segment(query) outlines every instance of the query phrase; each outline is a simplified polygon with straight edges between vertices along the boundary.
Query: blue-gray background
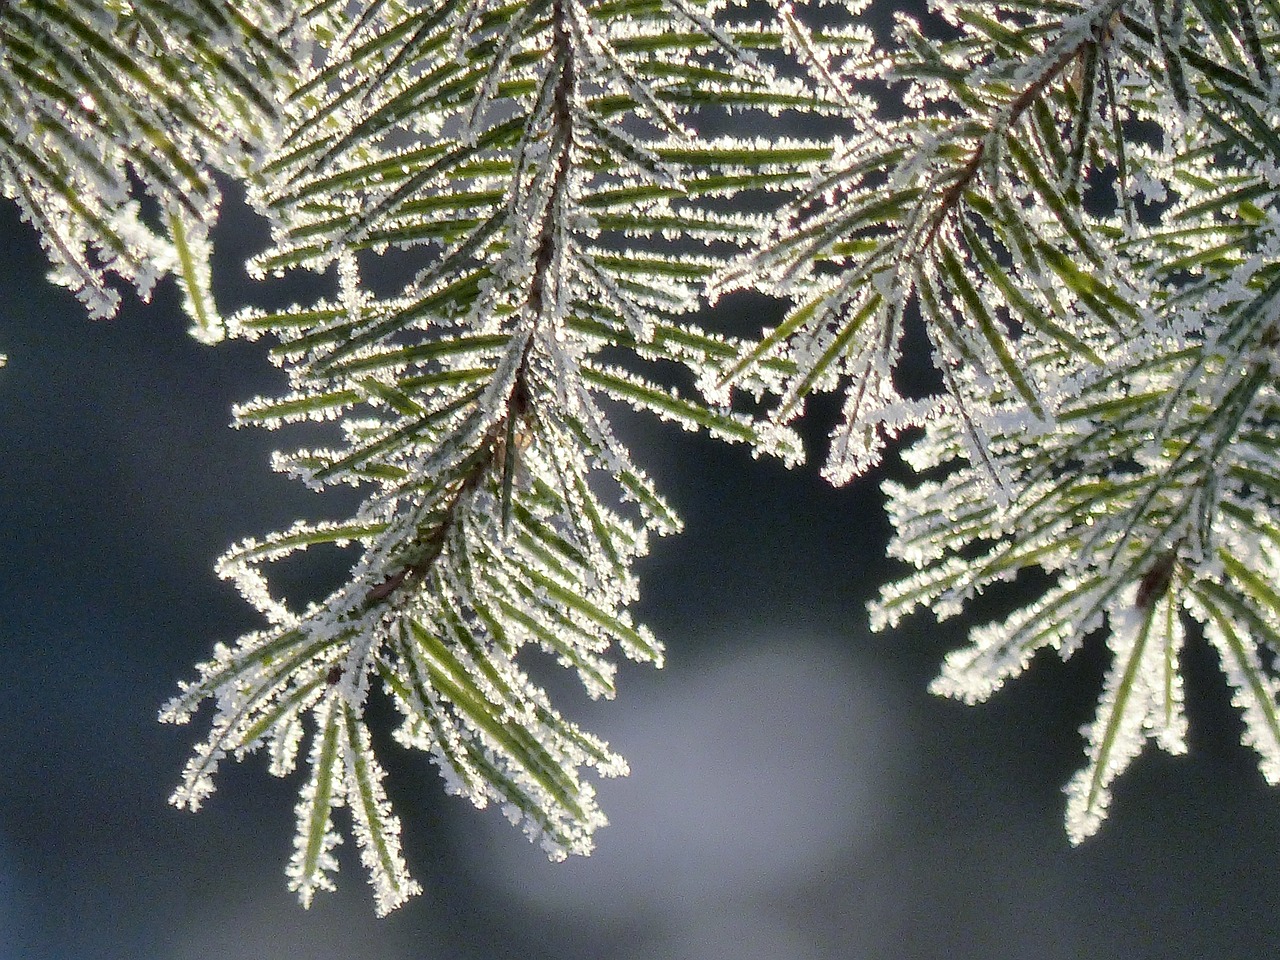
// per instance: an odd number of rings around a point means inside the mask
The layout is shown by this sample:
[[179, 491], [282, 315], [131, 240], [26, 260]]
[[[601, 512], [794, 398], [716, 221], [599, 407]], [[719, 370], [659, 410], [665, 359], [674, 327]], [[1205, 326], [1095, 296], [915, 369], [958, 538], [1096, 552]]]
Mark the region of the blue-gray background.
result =
[[[934, 958], [1249, 958], [1275, 954], [1280, 926], [1274, 865], [1280, 850], [1280, 794], [1261, 783], [1211, 658], [1198, 642], [1188, 650], [1191, 757], [1143, 756], [1118, 786], [1112, 818], [1098, 837], [1073, 850], [1063, 834], [1061, 785], [1083, 760], [1078, 729], [1090, 717], [1104, 661], [1098, 647], [1065, 665], [1047, 657], [985, 707], [969, 708], [925, 693], [942, 655], [963, 640], [963, 623], [934, 627], [919, 619], [889, 635], [868, 634], [863, 605], [892, 570], [882, 559], [887, 532], [874, 479], [833, 491], [808, 466], [794, 473], [664, 426], [629, 419], [624, 427], [643, 462], [688, 520], [684, 535], [658, 542], [644, 564], [641, 615], [669, 646], [666, 669], [624, 668], [616, 702], [596, 704], [559, 683], [560, 705], [631, 759], [632, 777], [599, 788], [611, 820], [592, 858], [551, 865], [499, 816], [445, 796], [433, 766], [384, 739], [392, 795], [407, 826], [406, 854], [427, 892], [387, 920], [376, 921], [353, 843], [344, 843], [340, 890], [304, 913], [284, 887], [297, 779], [270, 779], [260, 758], [224, 767], [219, 791], [197, 816], [164, 802], [207, 715], [188, 728], [158, 726], [155, 711], [212, 647], [258, 625], [250, 609], [210, 572], [213, 559], [232, 541], [340, 509], [268, 471], [268, 452], [300, 442], [300, 434], [228, 430], [230, 404], [281, 386], [259, 343], [202, 348], [186, 336], [174, 288], [164, 284], [149, 307], [131, 303], [113, 322], [89, 323], [68, 293], [46, 285], [44, 260], [31, 233], [7, 206], [0, 211], [0, 351], [10, 356], [0, 392], [0, 960], [420, 960], [509, 957], [530, 960], [832, 960]], [[316, 594], [344, 569], [342, 559], [283, 574], [296, 590]], [[223, 240], [261, 241], [260, 228], [231, 207]], [[234, 256], [221, 263], [225, 306], [247, 297]], [[759, 304], [739, 304], [746, 326], [771, 322]]]

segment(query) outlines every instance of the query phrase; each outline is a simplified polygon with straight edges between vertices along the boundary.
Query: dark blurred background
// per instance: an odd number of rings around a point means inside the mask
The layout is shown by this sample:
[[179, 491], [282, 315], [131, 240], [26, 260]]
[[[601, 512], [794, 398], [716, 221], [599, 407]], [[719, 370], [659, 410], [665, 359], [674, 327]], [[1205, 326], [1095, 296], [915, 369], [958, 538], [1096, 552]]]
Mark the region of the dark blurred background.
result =
[[[307, 434], [228, 430], [231, 403], [282, 387], [261, 343], [204, 348], [187, 337], [175, 289], [163, 284], [149, 307], [131, 303], [115, 321], [91, 324], [67, 292], [47, 285], [39, 244], [8, 205], [0, 207], [0, 354], [0, 539], [0, 956], [6, 960], [413, 960], [503, 958], [526, 960], [907, 960], [911, 958], [1250, 958], [1274, 954], [1280, 934], [1273, 866], [1280, 849], [1280, 793], [1262, 784], [1212, 659], [1199, 641], [1188, 648], [1191, 756], [1144, 755], [1118, 784], [1111, 818], [1098, 836], [1074, 850], [1062, 831], [1063, 784], [1084, 759], [1078, 728], [1090, 719], [1104, 664], [1100, 642], [1065, 665], [1047, 656], [989, 704], [971, 709], [925, 691], [945, 651], [963, 643], [966, 624], [916, 621], [886, 636], [868, 633], [863, 605], [896, 570], [882, 559], [887, 534], [876, 476], [834, 491], [816, 477], [829, 406], [813, 409], [811, 464], [794, 472], [659, 424], [627, 418], [622, 431], [688, 523], [683, 535], [658, 542], [644, 564], [640, 615], [668, 645], [666, 669], [625, 667], [615, 703], [590, 703], [567, 677], [555, 683], [559, 705], [631, 759], [631, 777], [599, 786], [611, 822], [592, 857], [552, 865], [499, 815], [444, 795], [434, 766], [383, 738], [391, 794], [406, 825], [406, 853], [426, 892], [388, 919], [376, 920], [353, 841], [343, 844], [340, 889], [304, 912], [284, 886], [298, 779], [273, 780], [260, 757], [223, 767], [219, 791], [197, 816], [165, 804], [193, 740], [206, 732], [207, 712], [189, 729], [158, 725], [156, 710], [214, 644], [259, 626], [255, 615], [210, 568], [230, 542], [344, 508], [270, 472], [269, 451], [302, 444]], [[283, 575], [296, 592], [322, 593], [349, 561], [339, 556]], [[228, 251], [220, 271], [224, 307], [247, 301], [237, 251]], [[221, 237], [261, 243], [262, 228], [231, 204]], [[773, 322], [772, 306], [740, 302], [745, 329]], [[252, 295], [285, 303], [299, 291], [279, 284]]]

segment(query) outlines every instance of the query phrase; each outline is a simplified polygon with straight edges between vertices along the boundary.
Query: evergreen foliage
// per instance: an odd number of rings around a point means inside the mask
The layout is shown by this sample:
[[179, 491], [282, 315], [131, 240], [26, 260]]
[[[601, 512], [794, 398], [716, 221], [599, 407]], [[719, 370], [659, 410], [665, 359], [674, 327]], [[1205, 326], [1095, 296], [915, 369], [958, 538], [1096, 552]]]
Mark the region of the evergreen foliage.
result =
[[[766, 245], [727, 277], [788, 290], [797, 303], [786, 319], [732, 365], [733, 376], [763, 378], [786, 358], [793, 368], [765, 380], [781, 397], [776, 419], [786, 423], [810, 391], [836, 387], [845, 393], [844, 420], [834, 433], [826, 475], [841, 483], [877, 461], [886, 435], [922, 426], [905, 459], [925, 480], [913, 488], [887, 484], [894, 554], [919, 572], [886, 588], [871, 614], [874, 626], [891, 626], [919, 606], [944, 619], [990, 587], [1035, 567], [1052, 575], [1037, 600], [971, 633], [972, 646], [951, 654], [933, 689], [974, 703], [988, 696], [1046, 646], [1068, 657], [1088, 635], [1104, 630], [1113, 655], [1096, 720], [1086, 731], [1088, 764], [1068, 786], [1067, 830], [1074, 842], [1094, 833], [1106, 811], [1110, 783], [1149, 738], [1173, 754], [1186, 751], [1179, 657], [1188, 621], [1198, 622], [1216, 649], [1268, 781], [1280, 781], [1280, 717], [1272, 658], [1279, 648], [1276, 346], [1280, 341], [1280, 276], [1277, 261], [1275, 13], [1268, 5], [1106, 3], [938, 3], [934, 11], [958, 37], [940, 44], [900, 16], [893, 50], [873, 65], [906, 106], [903, 118], [886, 122], [860, 112], [834, 163], [784, 214]], [[943, 389], [927, 398], [904, 398], [894, 387], [894, 372], [911, 313], [922, 320]]]
[[[281, 81], [292, 71], [293, 56], [283, 43], [288, 3], [274, 0], [247, 5], [224, 2], [167, 2], [163, 0], [11, 0], [0, 4], [0, 187], [37, 231], [53, 266], [50, 279], [75, 291], [94, 318], [113, 315], [121, 299], [106, 278], [108, 270], [132, 284], [145, 299], [159, 276], [173, 271], [181, 280], [196, 337], [211, 342], [222, 337], [209, 292], [208, 231], [215, 218], [218, 195], [214, 172], [243, 176], [252, 168], [253, 150], [276, 124]], [[142, 197], [157, 207], [159, 213], [149, 218], [142, 213]]]
[[[878, 45], [866, 29], [808, 27], [787, 4], [762, 13], [712, 0], [455, 0], [236, 4], [222, 0], [11, 0], [0, 3], [0, 183], [41, 233], [57, 280], [75, 289], [95, 316], [115, 310], [108, 270], [146, 292], [166, 270], [178, 274], [199, 337], [268, 335], [291, 390], [237, 407], [237, 424], [337, 421], [340, 443], [278, 457], [277, 466], [314, 487], [354, 483], [365, 499], [348, 520], [305, 524], [233, 547], [217, 566], [262, 613], [268, 626], [216, 651], [161, 715], [181, 724], [212, 698], [216, 716], [172, 800], [198, 808], [222, 759], [265, 748], [277, 776], [307, 760], [289, 881], [304, 903], [334, 883], [335, 807], [347, 805], [381, 913], [415, 892], [363, 713], [372, 689], [400, 710], [399, 743], [430, 752], [452, 791], [501, 809], [553, 857], [588, 852], [603, 817], [584, 769], [618, 775], [625, 761], [561, 715], [517, 663], [522, 646], [537, 645], [576, 672], [591, 696], [613, 696], [614, 653], [660, 664], [662, 645], [626, 612], [637, 592], [631, 561], [680, 523], [609, 427], [609, 406], [622, 403], [796, 463], [801, 453], [792, 425], [813, 392], [838, 391], [846, 400], [824, 472], [836, 484], [865, 473], [904, 430], [917, 485], [886, 484], [895, 556], [917, 569], [873, 604], [872, 624], [888, 628], [921, 606], [943, 620], [989, 589], [1034, 568], [1048, 573], [1043, 592], [949, 656], [934, 690], [972, 702], [986, 698], [1045, 646], [1067, 655], [1101, 632], [1113, 653], [1082, 771], [1068, 785], [1067, 831], [1076, 842], [1098, 829], [1114, 778], [1150, 739], [1174, 754], [1187, 749], [1179, 651], [1199, 631], [1217, 649], [1266, 779], [1280, 781], [1280, 617], [1276, 366], [1280, 321], [1276, 188], [1280, 159], [1275, 56], [1280, 10], [1266, 0], [936, 2], [924, 26], [903, 15]], [[210, 296], [207, 261], [218, 174], [242, 180], [274, 239], [250, 264], [258, 276], [300, 269], [336, 275], [337, 294], [279, 311], [249, 309], [222, 321]], [[271, 596], [263, 566], [316, 545], [358, 546], [349, 581], [301, 610]], [[748, 342], [703, 330], [689, 317], [708, 299], [744, 287], [791, 300], [781, 325]], [[939, 380], [933, 394], [903, 395], [898, 366], [910, 328], [923, 330]], [[391, 292], [361, 279], [388, 248], [414, 260], [416, 274]], [[834, 139], [783, 136], [782, 113], [824, 121]], [[765, 417], [734, 411], [735, 390], [768, 399]], [[702, 133], [727, 117], [752, 137]]]

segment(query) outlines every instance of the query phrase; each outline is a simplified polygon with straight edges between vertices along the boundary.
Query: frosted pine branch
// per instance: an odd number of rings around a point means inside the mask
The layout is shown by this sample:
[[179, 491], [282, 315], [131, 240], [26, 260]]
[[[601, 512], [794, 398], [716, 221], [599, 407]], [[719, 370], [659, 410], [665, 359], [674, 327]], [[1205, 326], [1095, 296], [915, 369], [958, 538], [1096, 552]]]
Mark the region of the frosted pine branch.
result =
[[[50, 279], [75, 291], [92, 317], [112, 316], [121, 301], [107, 274], [127, 280], [145, 300], [158, 278], [172, 271], [180, 278], [197, 337], [209, 341], [221, 338], [221, 324], [210, 291], [205, 234], [214, 221], [218, 196], [214, 174], [241, 175], [276, 122], [280, 91], [297, 66], [285, 0], [255, 3], [250, 11], [228, 2], [69, 3], [64, 0], [17, 0], [3, 8], [0, 24], [0, 192], [17, 202], [24, 219], [37, 228], [52, 267]], [[158, 218], [143, 212], [143, 200], [160, 208]]]
[[[886, 588], [872, 610], [872, 625], [888, 628], [919, 607], [941, 620], [961, 613], [974, 598], [1035, 568], [1051, 574], [1051, 586], [1001, 621], [972, 629], [970, 647], [950, 654], [933, 690], [972, 702], [985, 699], [1047, 647], [1067, 657], [1098, 629], [1106, 630], [1114, 659], [1088, 739], [1088, 765], [1068, 786], [1067, 830], [1075, 842], [1096, 831], [1107, 809], [1110, 784], [1149, 738], [1173, 753], [1185, 750], [1178, 658], [1188, 624], [1197, 622], [1218, 650], [1268, 779], [1275, 777], [1275, 681], [1268, 662], [1280, 647], [1273, 585], [1278, 574], [1270, 544], [1277, 508], [1275, 416], [1277, 301], [1274, 138], [1258, 138], [1275, 101], [1270, 12], [1246, 3], [1229, 23], [1201, 21], [1199, 8], [1176, 8], [1185, 21], [1170, 25], [1165, 8], [1112, 0], [1099, 4], [1009, 9], [997, 3], [940, 4], [936, 10], [959, 31], [956, 40], [936, 42], [905, 18], [879, 72], [902, 92], [902, 119], [856, 118], [844, 148], [776, 222], [763, 247], [722, 275], [727, 285], [771, 279], [795, 297], [789, 318], [725, 366], [721, 382], [775, 390], [777, 422], [789, 422], [812, 391], [839, 389], [846, 397], [844, 421], [835, 431], [826, 474], [841, 483], [878, 462], [888, 437], [914, 426], [921, 435], [904, 457], [928, 481], [885, 485], [896, 533], [889, 551], [918, 570]], [[941, 389], [932, 396], [902, 397], [894, 384], [908, 320], [923, 320]]]
[[[767, 114], [795, 106], [840, 111], [751, 56], [733, 54], [740, 36], [758, 48], [775, 43], [758, 24], [710, 26], [717, 8], [624, 8], [553, 0], [519, 9], [478, 4], [437, 9], [385, 6], [357, 25], [330, 11], [322, 22], [336, 39], [284, 105], [289, 132], [263, 165], [251, 199], [273, 222], [274, 245], [254, 262], [260, 272], [338, 265], [338, 296], [280, 312], [243, 311], [229, 325], [240, 336], [274, 335], [293, 390], [239, 406], [238, 421], [276, 428], [297, 420], [339, 421], [343, 443], [282, 458], [279, 466], [316, 487], [352, 482], [368, 491], [364, 506], [348, 521], [303, 525], [228, 552], [219, 567], [274, 626], [218, 653], [167, 710], [166, 719], [183, 720], [208, 696], [217, 706], [212, 735], [193, 760], [174, 802], [194, 807], [208, 795], [219, 758], [267, 747], [273, 774], [290, 773], [306, 738], [311, 776], [302, 794], [290, 881], [305, 903], [334, 882], [336, 836], [329, 809], [347, 803], [381, 911], [413, 892], [362, 719], [368, 696], [388, 695], [403, 716], [398, 742], [431, 754], [450, 789], [481, 807], [494, 803], [554, 858], [589, 852], [604, 818], [586, 773], [623, 774], [623, 758], [561, 716], [518, 664], [522, 648], [534, 644], [577, 673], [590, 696], [614, 696], [616, 655], [661, 664], [662, 647], [626, 610], [638, 595], [631, 562], [680, 523], [614, 435], [603, 402], [614, 400], [795, 462], [801, 449], [793, 432], [714, 405], [664, 382], [651, 360], [677, 360], [692, 383], [738, 346], [687, 323], [703, 281], [760, 228], [760, 219], [722, 209], [730, 181], [768, 194], [802, 181], [831, 150], [818, 141], [693, 137], [685, 120], [695, 106], [725, 105]], [[360, 545], [350, 580], [313, 607], [297, 612], [271, 594], [263, 565], [324, 542]], [[400, 290], [376, 296], [361, 283], [361, 260], [391, 245], [420, 255], [421, 268]]]
[[[1265, 779], [1280, 782], [1280, 450], [1276, 360], [1280, 337], [1276, 9], [1248, 0], [1229, 8], [1123, 0], [1059, 3], [938, 0], [947, 39], [905, 15], [879, 46], [860, 24], [815, 27], [790, 3], [757, 22], [722, 0], [577, 0], [230, 4], [208, 0], [0, 0], [0, 187], [38, 230], [53, 272], [98, 317], [116, 310], [118, 278], [143, 295], [174, 273], [198, 338], [263, 337], [290, 380], [286, 393], [237, 405], [236, 423], [282, 429], [309, 420], [331, 428], [328, 446], [275, 455], [273, 465], [315, 488], [354, 485], [365, 497], [350, 518], [297, 524], [231, 548], [216, 567], [264, 617], [264, 628], [215, 648], [161, 715], [184, 724], [211, 700], [212, 728], [190, 758], [173, 803], [196, 810], [213, 793], [219, 763], [262, 749], [277, 777], [306, 762], [288, 881], [304, 904], [335, 885], [344, 806], [381, 914], [416, 892], [364, 715], [371, 697], [388, 697], [402, 716], [397, 742], [430, 755], [451, 791], [501, 811], [553, 857], [589, 851], [604, 820], [591, 778], [625, 773], [625, 760], [558, 712], [520, 663], [534, 645], [577, 674], [590, 696], [614, 696], [617, 654], [660, 665], [663, 646], [628, 613], [638, 594], [633, 562], [681, 523], [613, 431], [607, 413], [618, 403], [797, 464], [802, 456], [794, 425], [811, 394], [836, 391], [844, 401], [823, 473], [845, 484], [897, 451], [918, 480], [885, 484], [894, 557], [911, 569], [871, 606], [872, 626], [889, 629], [921, 609], [944, 621], [1033, 570], [1047, 575], [1044, 589], [948, 655], [933, 690], [974, 703], [991, 696], [1047, 648], [1066, 658], [1087, 642], [1105, 642], [1112, 656], [1080, 771], [1067, 786], [1067, 834], [1077, 843], [1100, 828], [1116, 778], [1149, 741], [1174, 754], [1187, 749], [1180, 651], [1203, 639], [1217, 652]], [[218, 316], [210, 267], [219, 176], [242, 181], [273, 239], [248, 265], [256, 277], [302, 270], [337, 274], [337, 292], [286, 308]], [[271, 562], [327, 545], [356, 555], [348, 578], [304, 608], [272, 592]], [[704, 302], [742, 288], [789, 300], [781, 322], [746, 340], [703, 329], [689, 319]], [[414, 262], [404, 281], [375, 291], [361, 276], [388, 249]], [[937, 378], [910, 390], [902, 374], [917, 330]], [[793, 121], [835, 132], [826, 138], [781, 133]], [[763, 419], [733, 405], [742, 393], [770, 408]], [[751, 135], [706, 134], [714, 124]]]

